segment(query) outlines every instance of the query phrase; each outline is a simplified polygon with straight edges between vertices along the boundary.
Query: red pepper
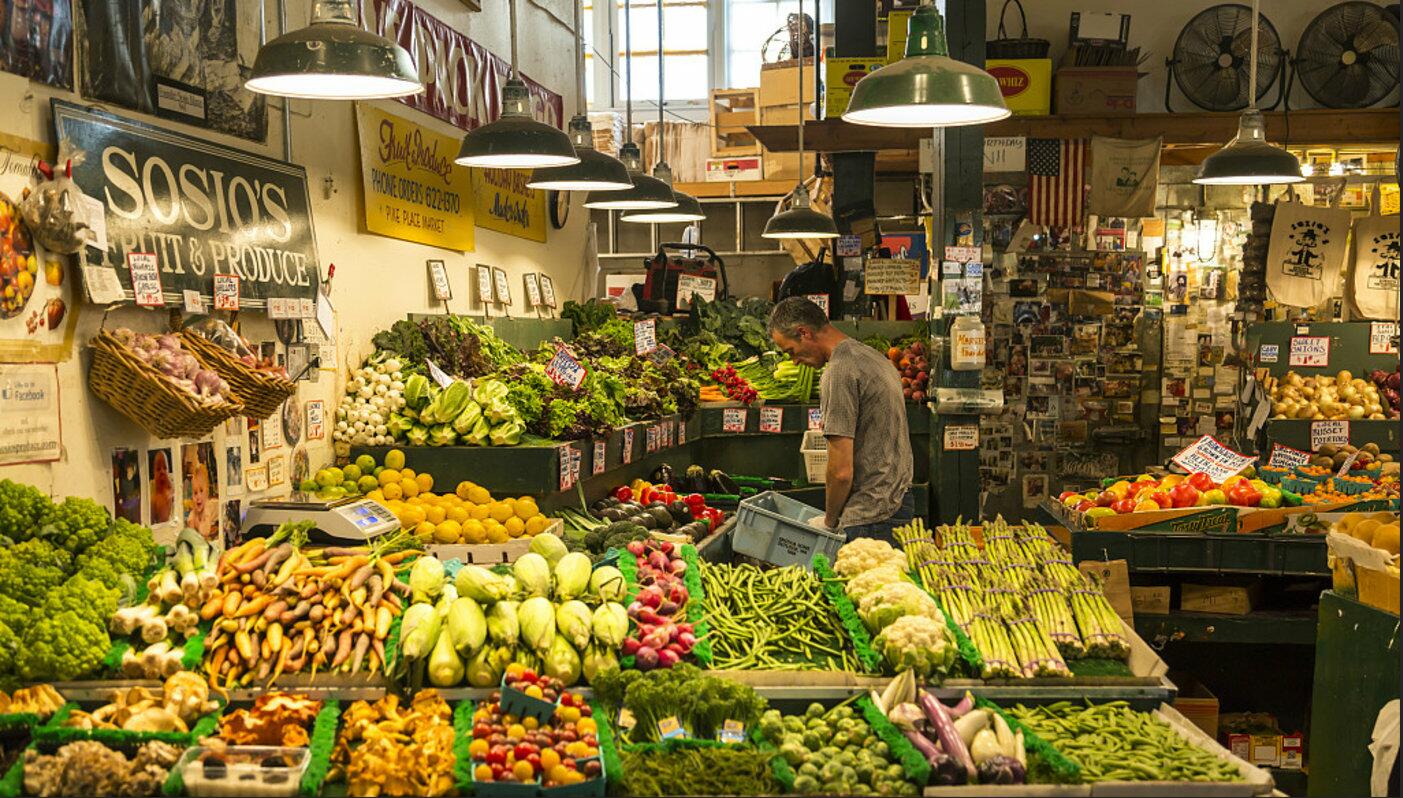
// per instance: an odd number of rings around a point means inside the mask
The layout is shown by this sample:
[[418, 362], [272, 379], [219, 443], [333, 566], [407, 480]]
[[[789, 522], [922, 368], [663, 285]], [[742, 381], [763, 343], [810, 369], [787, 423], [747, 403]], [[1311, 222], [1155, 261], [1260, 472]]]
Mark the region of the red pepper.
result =
[[615, 490], [613, 496], [621, 502], [630, 502], [633, 498], [633, 491], [627, 486], [621, 486]]
[[721, 510], [714, 508], [705, 508], [706, 513], [711, 522], [709, 527], [714, 530], [719, 528], [724, 522], [725, 515]]
[[698, 493], [691, 493], [684, 498], [685, 504], [690, 508], [701, 507], [705, 506], [705, 499], [703, 495]]
[[646, 506], [655, 500], [654, 492], [654, 488], [650, 486], [645, 486], [639, 491], [638, 502]]
[[670, 504], [676, 500], [676, 493], [670, 488], [664, 487], [655, 489], [655, 498], [659, 501]]

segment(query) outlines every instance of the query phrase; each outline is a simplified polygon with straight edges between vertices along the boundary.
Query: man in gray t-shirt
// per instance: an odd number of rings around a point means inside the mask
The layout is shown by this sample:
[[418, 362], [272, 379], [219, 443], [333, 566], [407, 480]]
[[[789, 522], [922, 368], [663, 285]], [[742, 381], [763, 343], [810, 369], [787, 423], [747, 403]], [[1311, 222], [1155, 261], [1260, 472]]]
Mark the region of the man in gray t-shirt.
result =
[[891, 529], [911, 521], [915, 507], [910, 493], [913, 465], [905, 408], [899, 374], [882, 354], [836, 329], [817, 305], [803, 297], [791, 297], [776, 304], [768, 323], [771, 339], [797, 363], [824, 369], [820, 385], [823, 428], [828, 447], [825, 524], [829, 529], [840, 529], [850, 538], [871, 537], [892, 541]]

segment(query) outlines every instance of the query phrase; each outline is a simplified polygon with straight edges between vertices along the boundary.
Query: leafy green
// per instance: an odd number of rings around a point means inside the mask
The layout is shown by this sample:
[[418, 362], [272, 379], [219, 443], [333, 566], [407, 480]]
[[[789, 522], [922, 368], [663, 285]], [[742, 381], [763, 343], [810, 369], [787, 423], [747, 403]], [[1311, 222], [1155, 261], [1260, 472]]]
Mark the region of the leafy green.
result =
[[629, 732], [630, 742], [651, 742], [659, 739], [658, 722], [670, 716], [676, 717], [692, 738], [713, 740], [727, 719], [736, 720], [749, 727], [758, 721], [768, 704], [751, 687], [723, 678], [709, 675], [693, 665], [682, 663], [669, 668], [642, 673], [635, 671], [619, 671], [600, 676], [592, 686], [598, 699], [612, 708], [627, 707], [638, 723]]
[[422, 331], [413, 321], [401, 320], [395, 322], [389, 329], [376, 333], [371, 340], [377, 351], [389, 353], [415, 364], [422, 364], [428, 356], [428, 346]]
[[772, 347], [767, 328], [768, 317], [774, 305], [767, 300], [752, 297], [741, 300], [721, 299], [710, 302], [696, 297], [690, 307], [687, 334], [692, 335], [708, 332], [733, 346], [740, 358], [747, 358], [762, 353]]
[[561, 317], [574, 322], [574, 331], [577, 336], [595, 329], [616, 318], [616, 309], [612, 303], [592, 297], [583, 304], [572, 300], [567, 300], [564, 304], [561, 311]]

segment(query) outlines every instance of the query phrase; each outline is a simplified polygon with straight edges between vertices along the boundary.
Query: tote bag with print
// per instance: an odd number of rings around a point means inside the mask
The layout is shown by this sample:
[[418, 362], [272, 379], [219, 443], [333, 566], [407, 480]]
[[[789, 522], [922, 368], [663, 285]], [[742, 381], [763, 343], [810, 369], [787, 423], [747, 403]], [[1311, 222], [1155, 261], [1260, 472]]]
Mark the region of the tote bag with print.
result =
[[1349, 210], [1308, 206], [1297, 203], [1278, 204], [1273, 222], [1267, 261], [1267, 283], [1272, 299], [1283, 305], [1298, 307], [1315, 307], [1335, 294], [1346, 255], [1350, 218]]
[[1397, 214], [1386, 216], [1371, 216], [1358, 219], [1353, 227], [1353, 266], [1347, 290], [1353, 305], [1365, 319], [1398, 319], [1400, 283], [1400, 218]]

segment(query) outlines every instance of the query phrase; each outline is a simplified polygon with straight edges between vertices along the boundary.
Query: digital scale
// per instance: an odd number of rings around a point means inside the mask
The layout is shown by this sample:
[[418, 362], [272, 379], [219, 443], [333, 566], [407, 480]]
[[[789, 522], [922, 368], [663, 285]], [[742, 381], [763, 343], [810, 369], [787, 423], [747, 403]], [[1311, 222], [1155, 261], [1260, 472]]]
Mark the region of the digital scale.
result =
[[288, 500], [255, 500], [249, 506], [242, 528], [243, 538], [269, 535], [283, 523], [312, 521], [315, 525], [309, 533], [310, 542], [337, 544], [357, 544], [400, 529], [400, 522], [385, 506], [371, 499], [351, 498], [324, 500], [296, 491]]

